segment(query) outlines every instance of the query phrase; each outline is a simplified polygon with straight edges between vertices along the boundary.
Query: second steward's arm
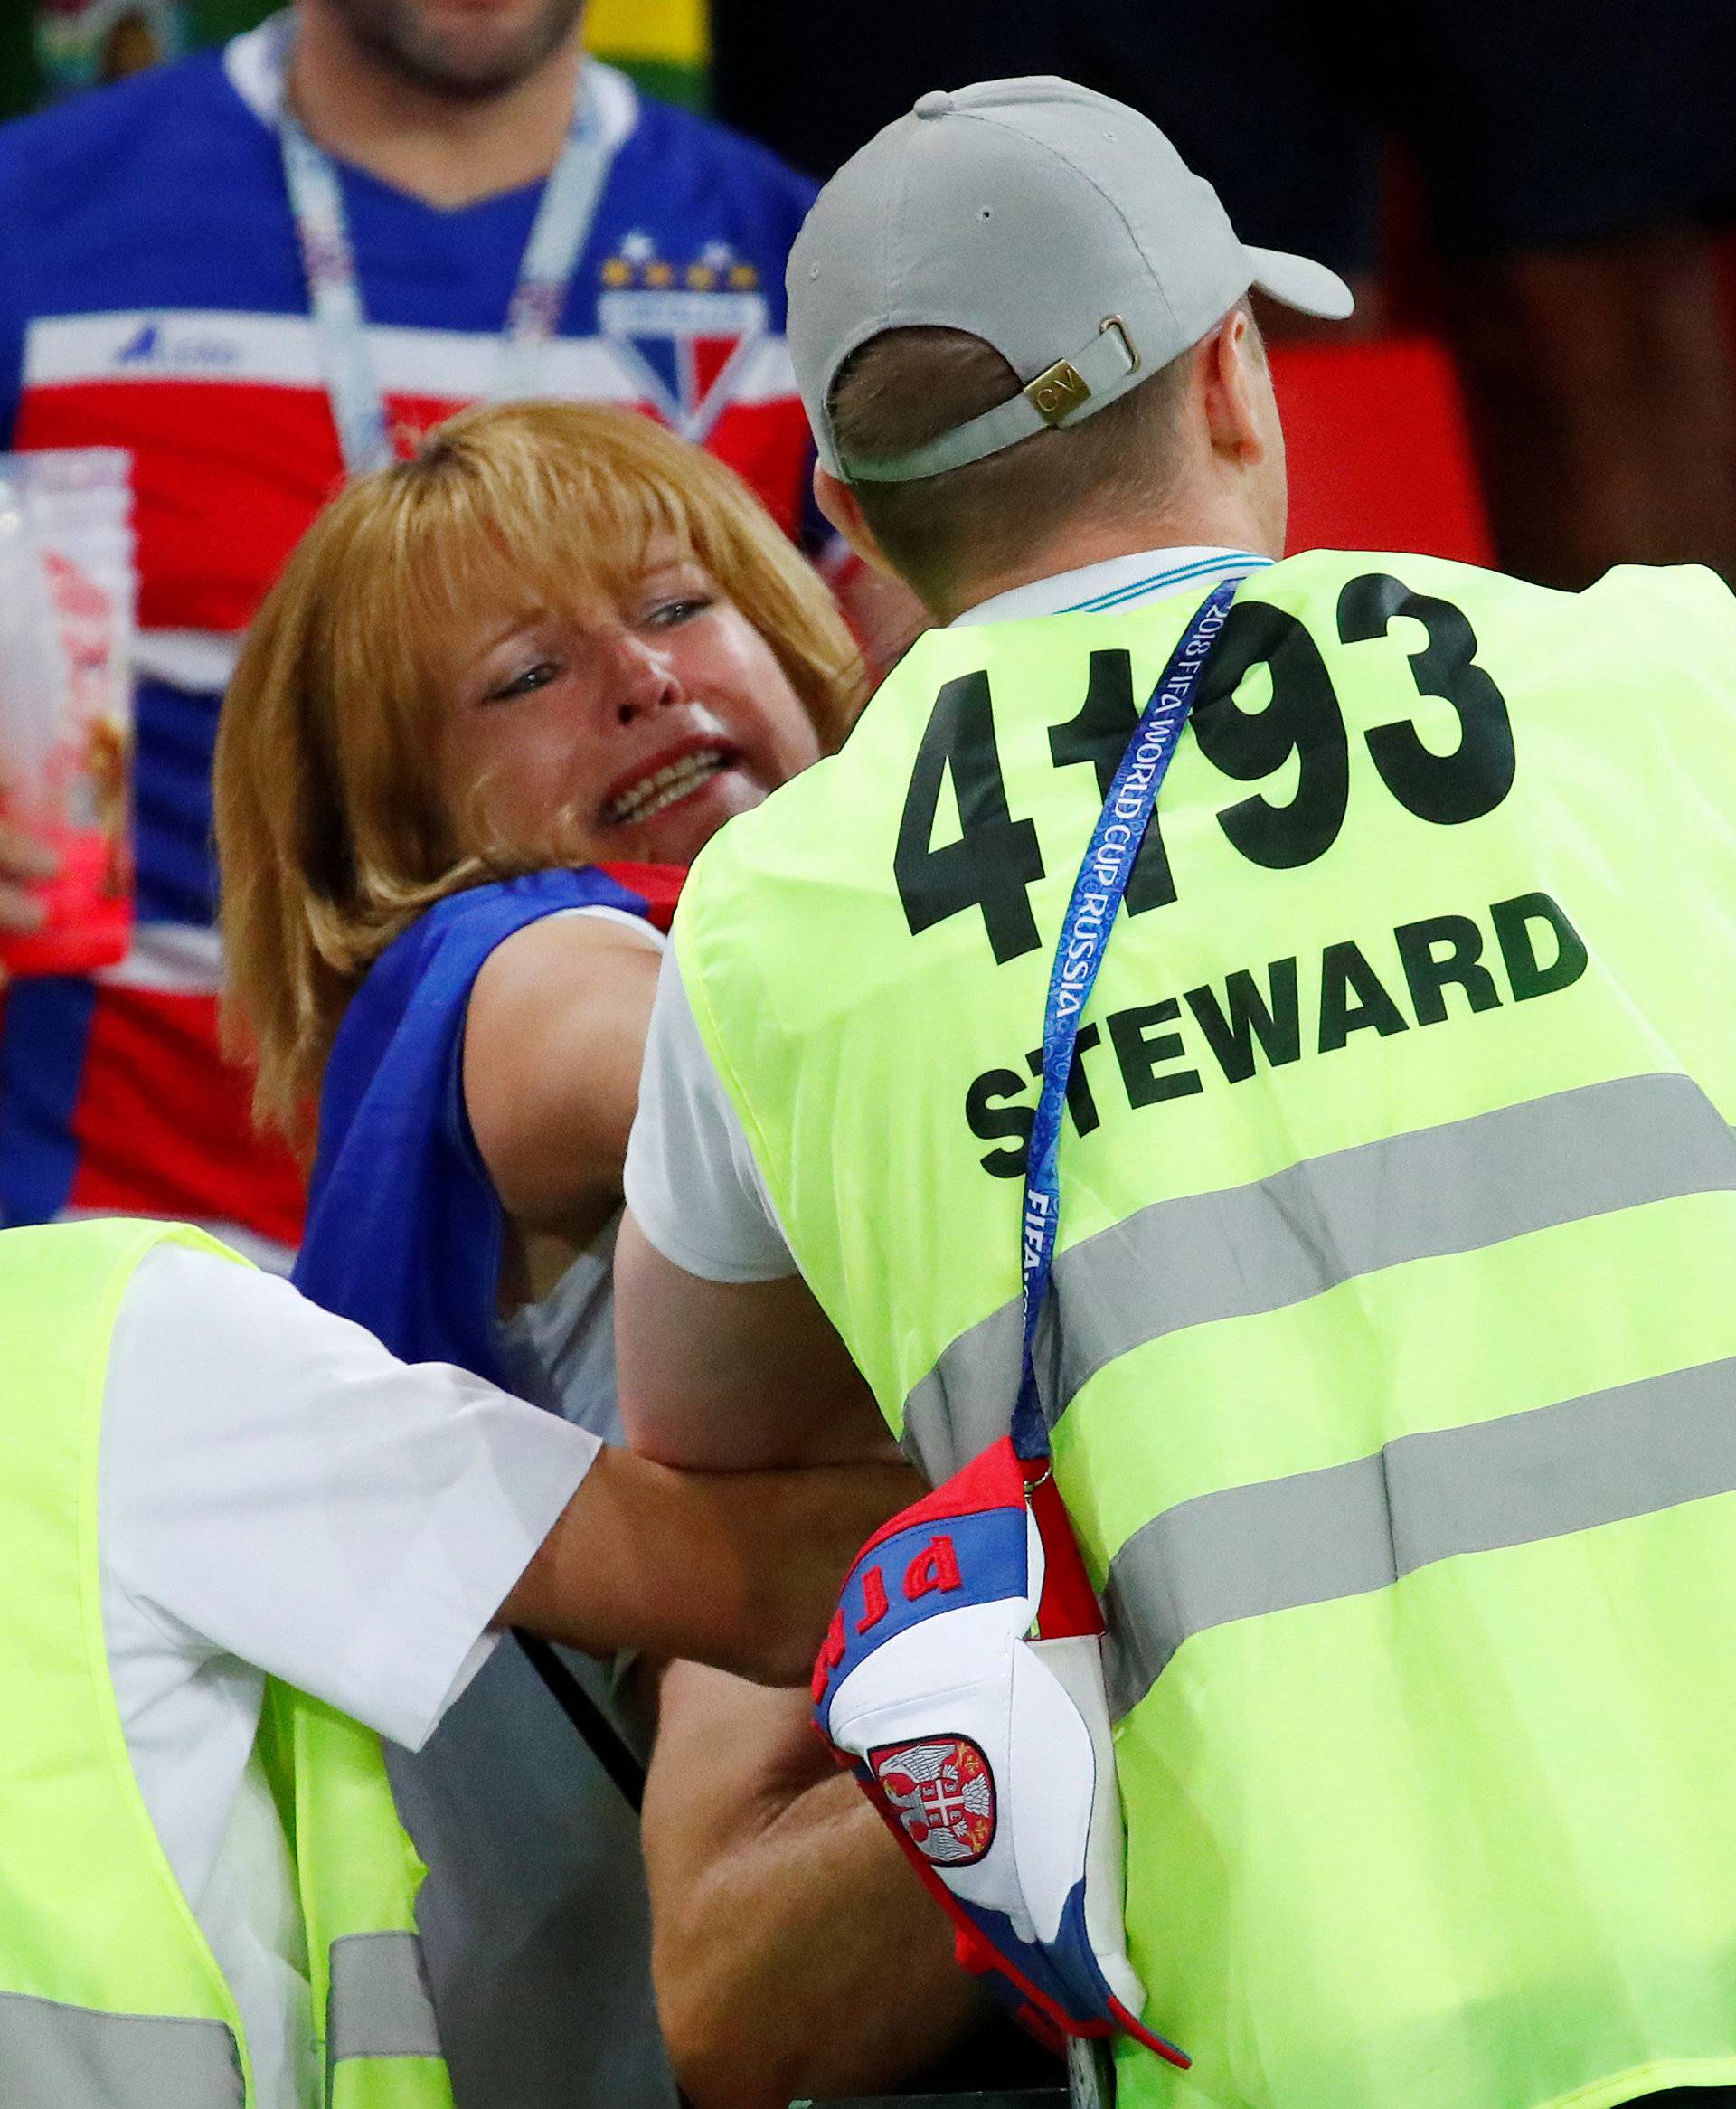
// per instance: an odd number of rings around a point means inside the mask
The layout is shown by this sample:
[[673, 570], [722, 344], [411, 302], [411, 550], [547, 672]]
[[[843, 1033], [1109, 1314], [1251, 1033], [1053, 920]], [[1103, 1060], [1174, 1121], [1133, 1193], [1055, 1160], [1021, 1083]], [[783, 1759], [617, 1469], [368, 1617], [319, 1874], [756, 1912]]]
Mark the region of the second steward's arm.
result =
[[805, 1684], [850, 1563], [865, 1537], [920, 1491], [914, 1474], [898, 1462], [869, 1461], [791, 1470], [725, 1473], [679, 1471], [618, 1449], [598, 1453], [574, 1495], [503, 1605], [496, 1623], [520, 1625], [596, 1654], [632, 1647], [658, 1656], [693, 1658], [767, 1684]]
[[601, 1446], [596, 1438], [455, 1367], [400, 1363], [362, 1328], [316, 1307], [288, 1284], [204, 1251], [165, 1245], [149, 1253], [129, 1281], [115, 1329], [103, 1417], [100, 1526], [108, 1582], [158, 1629], [261, 1669], [417, 1748], [486, 1657], [495, 1628], [514, 1622], [598, 1652], [626, 1647], [710, 1659], [745, 1676], [805, 1680], [846, 1565], [864, 1534], [911, 1495], [905, 1473], [881, 1464], [808, 1472], [690, 1476]]

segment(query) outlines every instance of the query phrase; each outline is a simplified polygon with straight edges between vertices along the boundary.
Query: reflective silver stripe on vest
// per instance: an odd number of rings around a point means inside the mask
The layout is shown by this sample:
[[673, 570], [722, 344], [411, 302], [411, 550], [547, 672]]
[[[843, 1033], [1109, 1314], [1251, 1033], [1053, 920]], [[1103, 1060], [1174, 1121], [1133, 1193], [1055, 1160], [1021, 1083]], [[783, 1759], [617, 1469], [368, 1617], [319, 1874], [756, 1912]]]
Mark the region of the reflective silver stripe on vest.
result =
[[332, 2062], [358, 2057], [438, 2057], [441, 2051], [419, 1937], [405, 1931], [346, 1935], [332, 1943], [328, 2024], [328, 2056]]
[[1552, 1538], [1736, 1490], [1736, 1358], [1702, 1366], [1470, 1426], [1400, 1437], [1374, 1454], [1343, 1465], [1212, 1493], [1179, 1505], [1144, 1526], [1114, 1556], [1104, 1597], [1112, 1635], [1108, 1669], [1111, 1707], [1118, 1719], [1141, 1699], [1186, 1639], [1216, 1625], [1382, 1590], [1418, 1569], [1451, 1557]]
[[[1686, 1194], [1736, 1189], [1736, 1135], [1691, 1078], [1666, 1073], [1601, 1083], [1316, 1158], [1246, 1186], [1156, 1203], [1062, 1253], [1039, 1341], [1038, 1371], [1052, 1423], [1097, 1370], [1129, 1350], [1186, 1327], [1286, 1308], [1366, 1273], [1419, 1259], [1479, 1250], [1521, 1234]], [[1019, 1370], [1019, 1307], [1013, 1300], [951, 1343], [906, 1400], [906, 1444], [932, 1478], [946, 1477], [1005, 1433]]]
[[0, 2099], [7, 2109], [114, 2109], [118, 2104], [146, 2104], [176, 2109], [243, 2109], [243, 2086], [237, 2047], [229, 2027], [218, 2020], [114, 2014], [20, 1994], [0, 1993]]

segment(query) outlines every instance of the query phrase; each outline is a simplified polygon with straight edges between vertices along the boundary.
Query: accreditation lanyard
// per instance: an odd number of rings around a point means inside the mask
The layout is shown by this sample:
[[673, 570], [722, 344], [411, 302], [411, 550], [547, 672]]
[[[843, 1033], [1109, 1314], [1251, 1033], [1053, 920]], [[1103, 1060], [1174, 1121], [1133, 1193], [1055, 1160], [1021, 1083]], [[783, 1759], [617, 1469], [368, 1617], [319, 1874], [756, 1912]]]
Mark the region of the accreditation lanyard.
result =
[[[284, 173], [308, 288], [320, 358], [346, 469], [352, 477], [388, 465], [394, 458], [387, 411], [367, 338], [365, 316], [337, 169], [330, 156], [309, 137], [289, 109], [287, 90], [294, 22], [285, 15], [271, 52]], [[614, 158], [588, 77], [582, 73], [566, 142], [543, 191], [506, 315], [491, 401], [535, 393], [545, 348], [557, 332], [573, 276]]]
[[1021, 1379], [1010, 1426], [1014, 1450], [1022, 1460], [1041, 1460], [1050, 1454], [1049, 1431], [1037, 1388], [1034, 1351], [1038, 1322], [1052, 1274], [1059, 1225], [1058, 1143], [1080, 1026], [1123, 894], [1197, 691], [1200, 676], [1245, 572], [1222, 581], [1196, 612], [1166, 667], [1117, 770], [1089, 844], [1067, 908], [1051, 972], [1045, 1007], [1040, 1092], [1028, 1149], [1022, 1221], [1023, 1333]]

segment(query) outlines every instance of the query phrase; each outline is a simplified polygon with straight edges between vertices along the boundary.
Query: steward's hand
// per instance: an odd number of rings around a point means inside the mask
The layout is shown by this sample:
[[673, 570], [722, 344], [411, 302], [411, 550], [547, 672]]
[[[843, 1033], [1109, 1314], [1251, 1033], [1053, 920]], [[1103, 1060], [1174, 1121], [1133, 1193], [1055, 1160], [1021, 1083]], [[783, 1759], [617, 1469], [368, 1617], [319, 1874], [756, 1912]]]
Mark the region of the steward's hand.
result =
[[879, 1460], [761, 1471], [687, 1473], [611, 1447], [601, 1453], [499, 1614], [498, 1623], [518, 1625], [599, 1654], [627, 1648], [707, 1663], [764, 1684], [804, 1684], [853, 1556], [882, 1521], [921, 1494], [921, 1483], [907, 1465]]
[[[28, 884], [52, 877], [58, 865], [53, 853], [39, 839], [14, 825], [0, 820], [0, 936], [31, 933], [39, 929], [44, 919], [44, 907], [25, 890]], [[5, 967], [0, 964], [0, 986], [6, 980]]]

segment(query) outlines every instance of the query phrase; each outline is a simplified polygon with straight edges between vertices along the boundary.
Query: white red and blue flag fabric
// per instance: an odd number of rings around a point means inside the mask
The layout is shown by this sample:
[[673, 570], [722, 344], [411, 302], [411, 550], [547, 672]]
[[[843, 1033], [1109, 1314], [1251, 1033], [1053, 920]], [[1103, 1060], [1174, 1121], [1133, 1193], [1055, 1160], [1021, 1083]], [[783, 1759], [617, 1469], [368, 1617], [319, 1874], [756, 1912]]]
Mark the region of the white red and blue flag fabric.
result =
[[997, 1974], [1022, 2019], [1043, 2038], [1127, 2035], [1178, 2066], [1187, 2057], [1139, 2020], [1146, 1996], [1127, 1954], [1123, 1927], [1124, 1840], [1100, 1654], [1103, 1619], [1046, 1461], [1021, 1461], [1005, 1437], [930, 1495], [888, 1522], [857, 1556], [814, 1672], [816, 1726], [854, 1771], [915, 1868], [954, 1920], [960, 1962]]
[[[302, 1221], [302, 1179], [288, 1156], [251, 1136], [246, 1079], [218, 1058], [209, 772], [218, 704], [242, 631], [289, 549], [343, 475], [275, 130], [269, 39], [256, 32], [214, 52], [146, 74], [0, 130], [0, 215], [8, 251], [0, 282], [0, 447], [123, 446], [134, 453], [142, 589], [137, 810], [140, 924], [132, 957], [95, 981], [52, 979], [14, 987], [0, 1028], [0, 1221], [38, 1221], [71, 1210], [139, 1210], [215, 1224], [270, 1257], [295, 1244]], [[804, 531], [811, 447], [784, 340], [783, 263], [814, 189], [762, 149], [686, 112], [643, 99], [622, 75], [594, 65], [592, 81], [614, 158], [542, 375], [549, 393], [627, 403], [662, 417], [740, 470], [791, 534]], [[367, 317], [369, 347], [393, 425], [411, 432], [488, 393], [539, 185], [440, 212], [356, 168], [339, 175]]]

